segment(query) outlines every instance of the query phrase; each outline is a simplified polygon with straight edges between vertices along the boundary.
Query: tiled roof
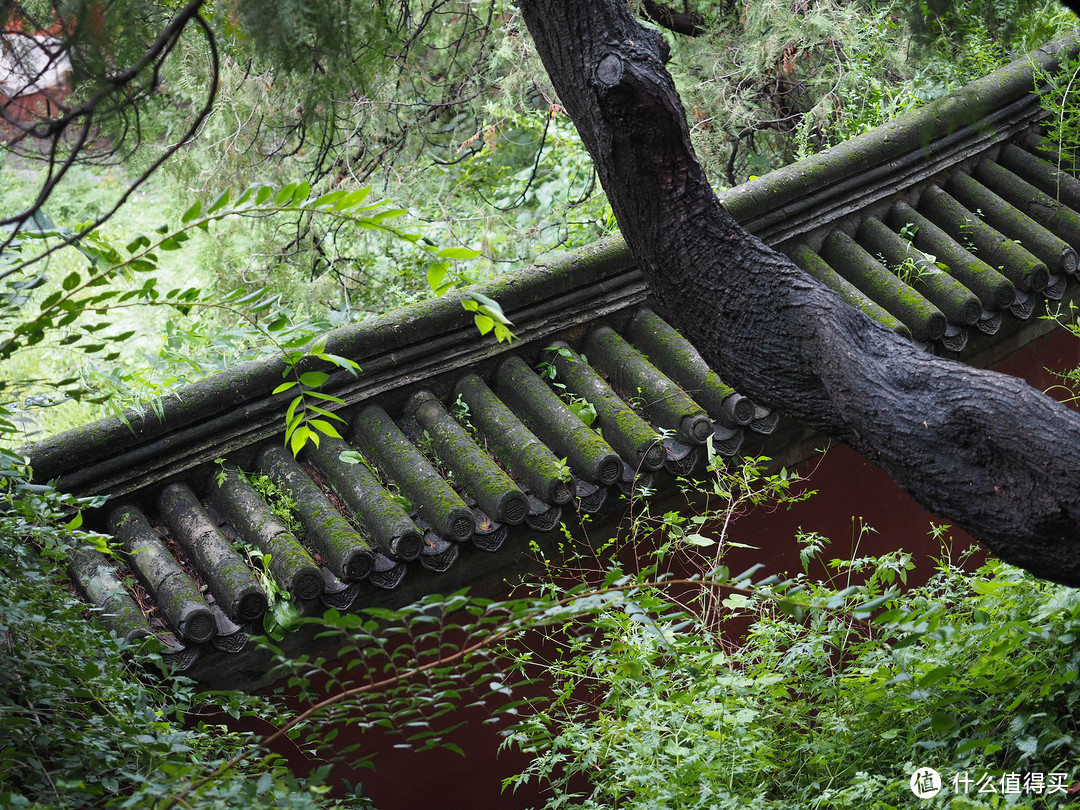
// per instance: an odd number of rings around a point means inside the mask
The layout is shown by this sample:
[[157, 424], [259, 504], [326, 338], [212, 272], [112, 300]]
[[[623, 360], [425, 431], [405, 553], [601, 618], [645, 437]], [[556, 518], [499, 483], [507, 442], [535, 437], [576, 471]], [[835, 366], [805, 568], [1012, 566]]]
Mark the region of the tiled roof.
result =
[[[111, 493], [102, 523], [123, 551], [122, 565], [86, 550], [72, 560], [72, 578], [119, 635], [162, 635], [178, 664], [211, 679], [220, 676], [222, 656], [244, 649], [248, 632], [257, 632], [267, 599], [242, 548], [251, 545], [271, 555], [270, 573], [308, 612], [407, 601], [426, 591], [451, 589], [491, 576], [526, 552], [525, 538], [554, 535], [559, 522], [599, 510], [636, 486], [661, 485], [698, 468], [707, 441], [722, 455], [734, 455], [748, 439], [756, 452], [781, 419], [726, 386], [681, 336], [650, 308], [644, 283], [622, 242], [609, 239], [485, 288], [514, 322], [521, 340], [508, 347], [479, 337], [455, 297], [422, 304], [332, 333], [326, 351], [352, 358], [364, 368], [358, 379], [335, 373], [323, 389], [344, 400], [345, 440], [324, 439], [295, 458], [282, 445], [282, 415], [291, 395], [268, 395], [282, 376], [280, 361], [251, 363], [193, 386], [169, 403], [163, 423], [152, 416], [96, 423], [28, 448], [38, 476], [80, 494]], [[1074, 293], [1080, 225], [1080, 182], [1043, 161], [1030, 61], [1022, 61], [902, 120], [720, 195], [737, 219], [872, 318], [933, 350], [972, 359], [1019, 330], [1050, 301]], [[247, 479], [263, 474], [293, 501], [297, 524], [291, 530]], [[775, 433], [774, 455], [801, 433], [790, 423]], [[567, 402], [591, 402], [596, 423], [587, 427]], [[231, 665], [255, 678], [259, 664]], [[123, 582], [130, 571], [142, 586], [131, 591]]]

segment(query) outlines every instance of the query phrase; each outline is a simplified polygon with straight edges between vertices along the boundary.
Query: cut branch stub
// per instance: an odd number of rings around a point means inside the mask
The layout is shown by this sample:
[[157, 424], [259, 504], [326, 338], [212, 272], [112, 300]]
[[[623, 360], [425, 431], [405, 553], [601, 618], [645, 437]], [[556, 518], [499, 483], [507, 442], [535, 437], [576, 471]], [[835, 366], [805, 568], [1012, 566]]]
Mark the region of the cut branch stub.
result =
[[603, 87], [608, 88], [618, 85], [624, 74], [623, 60], [618, 54], [612, 53], [607, 53], [599, 61], [596, 68], [595, 74], [597, 82]]
[[112, 510], [108, 522], [109, 530], [117, 540], [128, 559], [130, 565], [146, 588], [154, 597], [165, 619], [182, 638], [195, 643], [209, 641], [217, 633], [217, 624], [197, 585], [180, 566], [153, 529], [142, 512], [133, 506], [125, 505]]
[[270, 508], [242, 473], [234, 469], [225, 469], [210, 476], [207, 486], [211, 501], [245, 541], [253, 544], [262, 552], [270, 555], [270, 570], [276, 582], [293, 597], [306, 600], [318, 598], [323, 592], [323, 576], [311, 556], [282, 522], [275, 516]]
[[172, 484], [165, 488], [159, 496], [158, 504], [173, 537], [184, 549], [206, 579], [217, 604], [231, 618], [240, 623], [252, 621], [261, 617], [268, 607], [267, 599], [253, 572], [242, 557], [223, 536], [194, 493], [186, 484]]

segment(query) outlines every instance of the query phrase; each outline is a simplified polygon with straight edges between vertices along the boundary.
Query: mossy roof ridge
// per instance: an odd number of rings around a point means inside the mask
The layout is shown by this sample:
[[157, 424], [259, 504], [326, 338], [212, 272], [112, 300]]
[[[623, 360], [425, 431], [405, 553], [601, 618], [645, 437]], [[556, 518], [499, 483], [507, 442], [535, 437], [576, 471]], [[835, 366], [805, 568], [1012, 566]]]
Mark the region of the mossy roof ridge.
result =
[[[436, 589], [442, 592], [497, 578], [521, 562], [525, 539], [546, 542], [563, 519], [621, 511], [607, 495], [674, 486], [674, 479], [697, 471], [710, 450], [730, 456], [749, 438], [749, 452], [793, 461], [806, 435], [801, 426], [755, 407], [718, 379], [688, 342], [647, 307], [645, 284], [621, 240], [609, 238], [480, 288], [500, 302], [523, 338], [510, 347], [477, 337], [459, 292], [332, 332], [326, 350], [355, 359], [366, 369], [356, 381], [343, 372], [329, 380], [327, 391], [343, 397], [344, 440], [293, 458], [281, 446], [281, 418], [290, 396], [267, 394], [280, 380], [280, 362], [249, 363], [241, 375], [219, 375], [187, 390], [200, 401], [164, 425], [142, 423], [140, 432], [110, 424], [76, 434], [82, 444], [52, 445], [52, 454], [95, 453], [91, 474], [65, 481], [126, 481], [118, 507], [166, 559], [172, 530], [179, 522], [162, 490], [180, 481], [191, 488], [189, 513], [197, 515], [200, 542], [219, 550], [222, 538], [275, 554], [288, 547], [293, 561], [273, 574], [285, 588], [304, 577], [306, 598], [296, 602], [309, 615], [329, 607], [402, 605]], [[1042, 143], [1030, 131], [1037, 113], [1028, 106], [993, 119], [1004, 127], [953, 156], [957, 163], [867, 209], [855, 207], [843, 218], [808, 220], [804, 240], [780, 246], [824, 279], [842, 279], [846, 299], [896, 330], [914, 333], [932, 350], [976, 354], [1020, 329], [1043, 299], [1077, 294], [1076, 261], [1065, 260], [1080, 232], [1069, 206], [1036, 221], [980, 183], [979, 178], [1006, 178], [1002, 191], [1024, 208], [1024, 194], [1059, 179], [1039, 156]], [[232, 582], [216, 583], [223, 571], [201, 570], [195, 553], [170, 573], [170, 583], [184, 583], [183, 600], [168, 590], [157, 597], [178, 603], [173, 613], [203, 617], [194, 637], [185, 623], [147, 625], [94, 561], [73, 574], [85, 594], [103, 599], [102, 614], [122, 636], [162, 635], [172, 659], [218, 684], [249, 664], [239, 664], [246, 634], [262, 631], [214, 596]], [[263, 473], [296, 502], [297, 521], [288, 528], [267, 517], [274, 495], [240, 483], [238, 468]], [[977, 214], [943, 189], [976, 190], [986, 210]], [[86, 455], [67, 458], [76, 476], [85, 471]], [[286, 639], [294, 650], [312, 640], [301, 634]], [[227, 458], [228, 470], [211, 463], [218, 454]], [[1007, 162], [1015, 180], [995, 168]], [[973, 324], [972, 299], [982, 306]], [[348, 473], [353, 461], [363, 482]]]
[[[1076, 52], [1077, 37], [1061, 37], [966, 87], [865, 134], [719, 194], [721, 201], [736, 218], [756, 232], [767, 229], [758, 221], [770, 214], [781, 216], [790, 202], [827, 192], [830, 188], [904, 156], [926, 151], [934, 141], [975, 125], [995, 110], [1031, 95], [1034, 69], [1052, 69], [1062, 52]], [[280, 381], [284, 363], [280, 358], [270, 357], [242, 364], [185, 387], [165, 399], [162, 419], [148, 409], [90, 423], [24, 447], [21, 452], [30, 457], [39, 479], [54, 479], [69, 469], [73, 461], [85, 463], [141, 444], [261, 399]], [[507, 314], [589, 284], [597, 284], [635, 269], [632, 256], [621, 237], [612, 237], [556, 256], [498, 280], [479, 285], [478, 291], [497, 300]], [[362, 362], [375, 355], [387, 354], [431, 336], [468, 327], [469, 317], [460, 304], [467, 292], [461, 291], [440, 298], [427, 300], [330, 332], [326, 350]]]
[[[29, 457], [39, 480], [55, 479], [73, 466], [137, 447], [151, 440], [197, 424], [222, 413], [265, 398], [281, 380], [285, 361], [275, 356], [249, 361], [180, 388], [163, 400], [161, 418], [150, 409], [128, 411], [123, 417], [108, 417], [66, 431], [22, 448], [21, 453]], [[441, 297], [418, 302], [333, 330], [327, 335], [326, 352], [355, 359], [362, 367], [369, 358], [390, 355], [405, 348], [425, 343], [434, 336], [464, 332], [471, 338], [474, 333], [470, 314], [460, 305], [470, 290], [459, 290]], [[542, 302], [620, 276], [633, 268], [633, 261], [622, 239], [614, 236], [572, 251], [564, 251], [540, 263], [471, 289], [497, 300], [509, 315]], [[314, 366], [315, 360], [306, 357], [297, 368], [300, 373]], [[289, 396], [277, 401], [288, 403]]]

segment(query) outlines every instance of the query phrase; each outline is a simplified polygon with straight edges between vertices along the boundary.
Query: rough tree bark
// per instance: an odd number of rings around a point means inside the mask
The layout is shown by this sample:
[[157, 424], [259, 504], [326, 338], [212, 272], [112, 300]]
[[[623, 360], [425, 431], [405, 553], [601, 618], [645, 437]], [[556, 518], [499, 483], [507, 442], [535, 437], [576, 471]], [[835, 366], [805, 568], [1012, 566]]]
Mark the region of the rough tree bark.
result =
[[557, 92], [591, 154], [623, 234], [665, 315], [693, 342], [713, 368], [740, 391], [842, 441], [882, 467], [923, 506], [962, 527], [1004, 559], [1046, 579], [1080, 586], [1080, 416], [1019, 380], [933, 356], [873, 322], [738, 225], [718, 202], [691, 147], [684, 111], [665, 65], [669, 49], [660, 35], [637, 24], [622, 0], [519, 0], [520, 8]]

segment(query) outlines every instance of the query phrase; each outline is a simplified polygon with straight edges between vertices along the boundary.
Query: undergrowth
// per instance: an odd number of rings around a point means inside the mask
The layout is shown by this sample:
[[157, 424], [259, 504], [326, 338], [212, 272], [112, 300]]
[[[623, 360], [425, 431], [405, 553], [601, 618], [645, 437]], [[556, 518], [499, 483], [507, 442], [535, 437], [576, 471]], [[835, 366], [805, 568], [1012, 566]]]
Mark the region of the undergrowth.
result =
[[[782, 585], [725, 578], [729, 615], [753, 619], [743, 638], [725, 640], [655, 586], [642, 590], [635, 609], [622, 605], [593, 617], [588, 633], [565, 632], [554, 635], [562, 652], [554, 661], [523, 655], [517, 666], [552, 685], [555, 697], [544, 709], [518, 724], [506, 741], [536, 757], [525, 771], [507, 782], [508, 789], [540, 779], [553, 788], [546, 808], [774, 808], [1069, 807], [1080, 748], [1077, 634], [1080, 630], [1080, 594], [994, 561], [969, 572], [945, 555], [928, 583], [888, 596], [912, 567], [908, 554], [895, 552], [875, 558], [827, 562], [833, 581], [814, 581], [804, 573]], [[913, 773], [924, 766], [938, 770], [944, 787], [932, 801], [917, 798], [909, 785]], [[826, 548], [817, 543], [807, 559], [822, 557]], [[845, 585], [853, 568], [863, 584]]]

